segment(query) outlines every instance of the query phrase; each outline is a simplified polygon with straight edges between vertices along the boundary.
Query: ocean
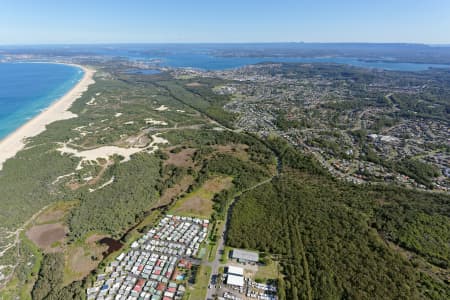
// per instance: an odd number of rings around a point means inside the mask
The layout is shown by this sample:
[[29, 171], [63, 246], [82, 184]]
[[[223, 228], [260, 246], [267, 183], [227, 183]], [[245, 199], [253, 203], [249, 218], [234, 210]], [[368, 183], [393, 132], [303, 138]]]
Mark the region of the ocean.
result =
[[39, 114], [42, 110], [46, 109], [49, 105], [69, 91], [83, 76], [83, 71], [77, 67], [59, 64], [41, 63], [0, 63], [0, 139], [4, 138], [32, 118]]

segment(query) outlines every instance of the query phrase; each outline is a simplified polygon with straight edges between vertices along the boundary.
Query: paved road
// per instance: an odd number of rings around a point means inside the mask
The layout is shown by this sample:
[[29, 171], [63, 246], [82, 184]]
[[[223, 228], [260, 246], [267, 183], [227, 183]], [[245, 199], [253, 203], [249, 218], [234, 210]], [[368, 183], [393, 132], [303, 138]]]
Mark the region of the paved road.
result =
[[[214, 261], [210, 263], [206, 254], [202, 263], [203, 265], [210, 266], [212, 270], [208, 285], [211, 281], [212, 276], [217, 275], [220, 265], [221, 267], [220, 259], [225, 249], [225, 238], [229, 223], [230, 213], [235, 203], [243, 193], [247, 192], [256, 188], [271, 181], [274, 177], [278, 176], [281, 172], [282, 165], [281, 164], [281, 160], [276, 153], [274, 153], [276, 157], [277, 161], [277, 170], [276, 174], [269, 178], [251, 187], [236, 194], [233, 200], [228, 209], [227, 213], [225, 217], [226, 221], [220, 233], [219, 241], [217, 241], [218, 245]], [[218, 121], [214, 120], [193, 106], [179, 98], [174, 95], [167, 86], [159, 85], [158, 86], [164, 89], [175, 99], [191, 108], [196, 111], [207, 119], [212, 123], [222, 127], [227, 130], [236, 132], [241, 133], [243, 129], [234, 129], [230, 128], [224, 124], [219, 123]], [[207, 290], [206, 299], [214, 299], [213, 295], [217, 293], [217, 289], [212, 288]]]
[[[236, 194], [228, 209], [226, 216], [226, 221], [220, 233], [220, 239], [217, 241], [218, 245], [214, 261], [212, 262], [207, 261], [207, 256], [203, 264], [206, 265], [211, 266], [212, 270], [211, 275], [209, 282], [210, 283], [213, 275], [217, 275], [220, 267], [224, 265], [220, 263], [220, 259], [225, 250], [225, 238], [229, 224], [230, 220], [231, 212], [234, 205], [241, 195], [271, 181], [274, 177], [278, 176], [281, 170], [281, 163], [279, 158], [277, 156], [277, 174], [272, 176], [272, 177], [258, 183], [251, 187]], [[215, 299], [213, 295], [218, 293], [219, 288], [212, 288], [207, 290], [206, 300], [210, 300]]]

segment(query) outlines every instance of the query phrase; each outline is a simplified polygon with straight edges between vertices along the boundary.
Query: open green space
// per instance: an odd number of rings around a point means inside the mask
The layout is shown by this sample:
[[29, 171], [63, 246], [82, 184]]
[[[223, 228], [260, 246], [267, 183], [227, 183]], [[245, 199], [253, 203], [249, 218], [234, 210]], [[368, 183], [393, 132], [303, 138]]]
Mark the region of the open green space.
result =
[[195, 284], [187, 290], [186, 294], [184, 298], [188, 300], [190, 300], [205, 299], [212, 270], [210, 266], [202, 266], [204, 265], [200, 266], [197, 272], [195, 279]]
[[177, 201], [173, 207], [169, 211], [170, 214], [185, 216], [204, 218], [209, 219], [213, 212], [213, 197], [219, 192], [223, 190], [231, 187], [232, 177], [227, 177], [217, 176], [212, 178], [205, 181], [202, 186], [195, 190], [189, 193], [185, 196]]

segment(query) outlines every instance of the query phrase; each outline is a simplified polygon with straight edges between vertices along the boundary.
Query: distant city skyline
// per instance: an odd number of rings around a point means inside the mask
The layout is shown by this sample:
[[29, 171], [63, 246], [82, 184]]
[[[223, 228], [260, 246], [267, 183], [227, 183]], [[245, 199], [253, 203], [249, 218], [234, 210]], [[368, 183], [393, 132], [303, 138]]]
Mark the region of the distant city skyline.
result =
[[72, 1], [43, 0], [39, 1], [23, 0], [0, 0], [0, 45], [27, 44], [81, 44], [114, 43], [225, 43], [288, 42], [346, 42], [450, 44], [450, 1], [442, 0], [417, 1], [413, 0], [380, 0], [376, 1], [354, 0], [341, 1], [329, 0], [290, 0], [268, 1], [244, 0], [212, 1], [200, 0], [186, 1], [178, 0], [134, 1], [104, 0], [88, 1], [84, 0]]

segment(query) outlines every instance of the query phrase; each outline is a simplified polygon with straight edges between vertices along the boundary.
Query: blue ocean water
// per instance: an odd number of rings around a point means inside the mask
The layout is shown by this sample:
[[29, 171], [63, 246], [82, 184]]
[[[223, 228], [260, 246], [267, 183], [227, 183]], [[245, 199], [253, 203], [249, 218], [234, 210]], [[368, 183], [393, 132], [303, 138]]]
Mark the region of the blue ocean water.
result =
[[27, 121], [37, 115], [46, 108], [53, 102], [69, 91], [83, 76], [83, 71], [77, 67], [59, 64], [41, 63], [0, 63], [0, 139], [6, 136], [22, 125]]

